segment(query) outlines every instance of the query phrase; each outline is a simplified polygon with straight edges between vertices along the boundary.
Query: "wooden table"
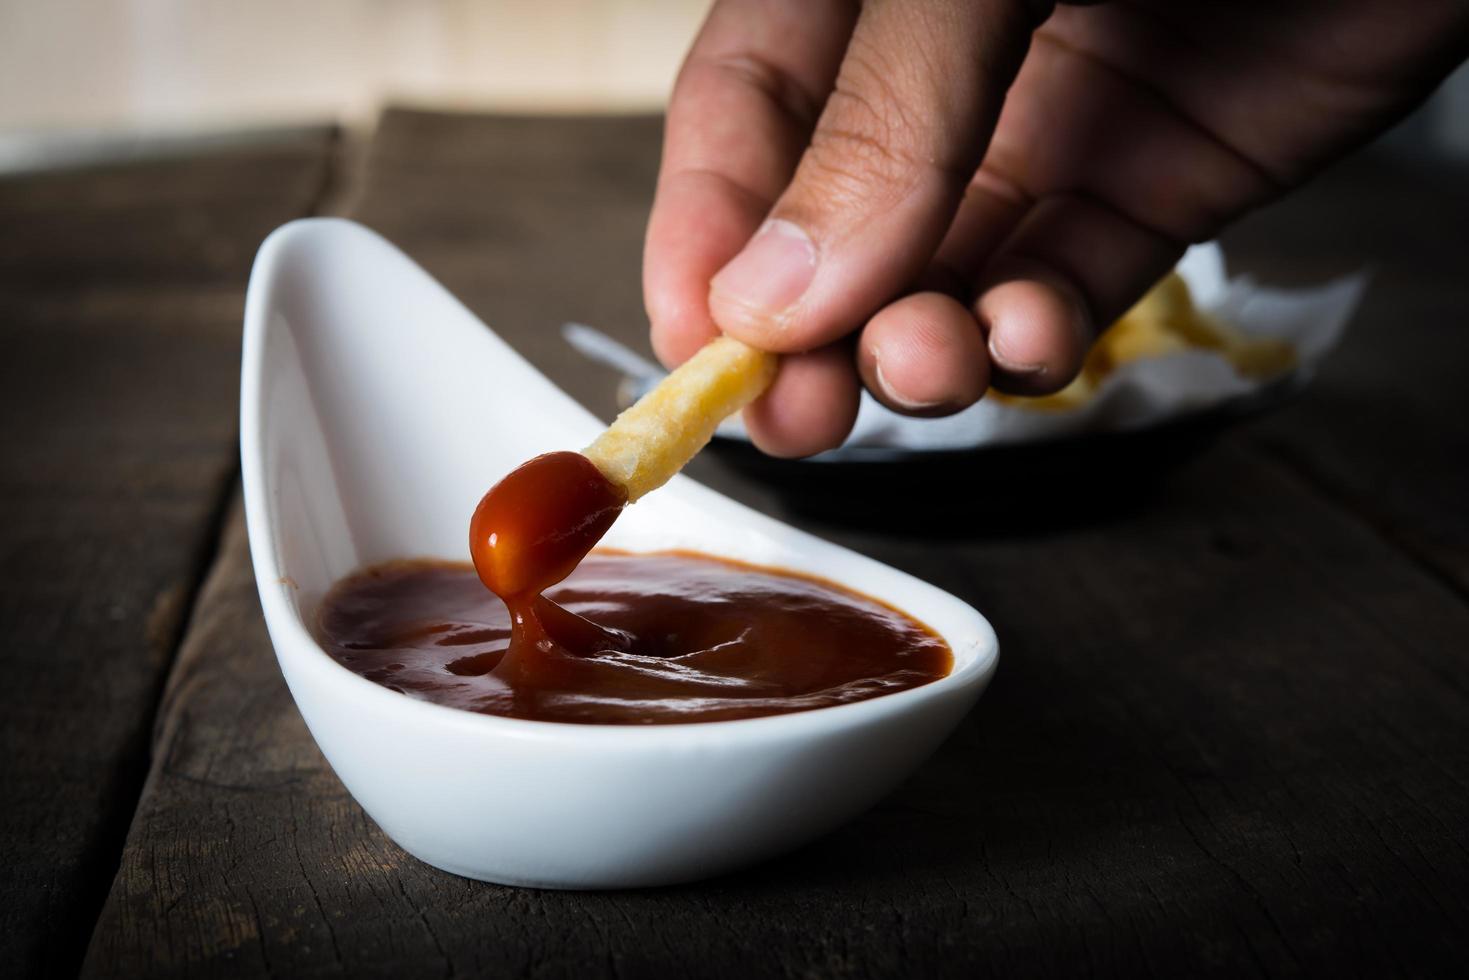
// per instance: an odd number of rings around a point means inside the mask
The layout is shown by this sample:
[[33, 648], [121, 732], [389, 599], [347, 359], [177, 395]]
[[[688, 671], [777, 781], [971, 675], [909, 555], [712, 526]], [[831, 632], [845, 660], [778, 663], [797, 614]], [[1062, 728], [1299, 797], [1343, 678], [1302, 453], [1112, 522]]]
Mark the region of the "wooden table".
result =
[[[736, 875], [685, 887], [622, 893], [531, 892], [458, 879], [409, 859], [355, 806], [313, 745], [283, 686], [259, 614], [237, 503], [236, 401], [241, 299], [252, 251], [269, 228], [294, 217], [340, 207], [404, 247], [559, 383], [606, 417], [615, 379], [566, 350], [555, 329], [565, 319], [589, 320], [643, 344], [638, 253], [661, 130], [654, 119], [505, 119], [390, 112], [359, 160], [326, 130], [256, 135], [204, 153], [0, 180], [0, 413], [5, 684], [0, 685], [0, 959], [9, 975], [216, 975], [884, 977], [1223, 975], [1464, 976], [1469, 967], [1469, 184], [1363, 156], [1243, 224], [1225, 240], [1232, 262], [1272, 280], [1312, 280], [1371, 263], [1375, 281], [1345, 343], [1304, 398], [1231, 434], [1159, 485], [1145, 508], [1043, 534], [926, 536], [799, 519], [807, 527], [964, 596], [993, 619], [1004, 651], [993, 687], [945, 747], [892, 797], [841, 830], [795, 854]], [[757, 506], [780, 511], [776, 495], [711, 458], [696, 462], [698, 477]]]

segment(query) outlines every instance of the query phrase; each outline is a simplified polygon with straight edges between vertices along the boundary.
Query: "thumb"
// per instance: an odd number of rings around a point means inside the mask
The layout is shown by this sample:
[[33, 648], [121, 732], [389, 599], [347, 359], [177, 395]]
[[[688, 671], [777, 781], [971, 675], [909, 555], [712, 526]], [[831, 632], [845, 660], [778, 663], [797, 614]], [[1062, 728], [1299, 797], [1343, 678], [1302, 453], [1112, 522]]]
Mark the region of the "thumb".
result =
[[811, 350], [854, 330], [915, 279], [934, 254], [982, 157], [1006, 90], [1018, 70], [1043, 5], [1017, 0], [940, 0], [923, 3], [877, 0], [864, 4], [835, 83], [793, 179], [751, 241], [710, 281], [710, 314], [721, 329], [758, 347], [783, 352]]

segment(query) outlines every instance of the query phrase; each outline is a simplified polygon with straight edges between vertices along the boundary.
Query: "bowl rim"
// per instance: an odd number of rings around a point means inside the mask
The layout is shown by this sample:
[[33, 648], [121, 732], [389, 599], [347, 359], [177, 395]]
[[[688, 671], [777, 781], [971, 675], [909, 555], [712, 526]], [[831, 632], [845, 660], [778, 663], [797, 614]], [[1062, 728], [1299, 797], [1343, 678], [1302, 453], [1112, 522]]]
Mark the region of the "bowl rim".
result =
[[[272, 644], [282, 665], [309, 671], [322, 685], [336, 685], [344, 697], [364, 699], [382, 710], [401, 712], [418, 723], [461, 730], [467, 735], [540, 741], [588, 741], [639, 745], [654, 739], [666, 745], [684, 748], [696, 743], [722, 740], [726, 732], [741, 739], [782, 740], [878, 723], [894, 716], [921, 709], [921, 704], [947, 696], [978, 695], [998, 666], [999, 643], [989, 619], [963, 600], [900, 569], [885, 565], [855, 551], [851, 553], [960, 606], [972, 619], [973, 638], [961, 650], [953, 638], [893, 601], [878, 597], [933, 630], [950, 648], [955, 663], [948, 674], [920, 686], [855, 702], [750, 718], [637, 725], [536, 720], [486, 714], [408, 696], [362, 677], [328, 655], [284, 593], [293, 586], [277, 555], [267, 501], [262, 434], [265, 341], [272, 327], [272, 296], [280, 270], [280, 252], [294, 239], [322, 234], [347, 234], [370, 237], [443, 293], [468, 316], [479, 319], [407, 256], [371, 229], [343, 218], [305, 218], [285, 223], [266, 237], [257, 254], [246, 293], [240, 393], [240, 446], [244, 509], [254, 577]], [[828, 548], [842, 547], [731, 501], [757, 518]], [[725, 501], [729, 499], [685, 477], [681, 480]], [[828, 579], [867, 597], [867, 592], [827, 574]]]

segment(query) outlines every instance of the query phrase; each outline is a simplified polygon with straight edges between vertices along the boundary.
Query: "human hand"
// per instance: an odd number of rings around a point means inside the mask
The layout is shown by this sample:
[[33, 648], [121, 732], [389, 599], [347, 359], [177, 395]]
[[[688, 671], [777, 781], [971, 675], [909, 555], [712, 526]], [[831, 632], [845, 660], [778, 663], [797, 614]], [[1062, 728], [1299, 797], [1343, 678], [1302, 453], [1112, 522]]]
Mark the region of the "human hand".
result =
[[771, 389], [745, 413], [751, 437], [767, 453], [797, 457], [839, 445], [854, 421], [860, 383], [895, 411], [916, 415], [950, 414], [976, 401], [989, 386], [1017, 394], [1053, 393], [1073, 379], [1092, 340], [1175, 262], [1188, 243], [1208, 239], [1230, 220], [1277, 195], [1380, 130], [1423, 98], [1469, 49], [1469, 5], [1446, 0], [1404, 6], [1385, 0], [1295, 0], [1255, 4], [1214, 0], [1127, 0], [1055, 8], [1048, 0], [764, 0], [718, 0], [685, 62], [670, 104], [662, 165], [645, 247], [644, 288], [656, 353], [670, 367], [682, 362], [721, 331], [786, 356]]

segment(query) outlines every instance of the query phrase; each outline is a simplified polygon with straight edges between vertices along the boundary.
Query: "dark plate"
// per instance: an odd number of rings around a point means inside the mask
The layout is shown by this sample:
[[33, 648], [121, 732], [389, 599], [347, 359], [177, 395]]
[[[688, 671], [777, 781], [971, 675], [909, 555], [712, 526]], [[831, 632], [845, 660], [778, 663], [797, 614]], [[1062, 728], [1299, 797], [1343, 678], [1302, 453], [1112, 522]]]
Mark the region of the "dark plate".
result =
[[1006, 534], [1052, 529], [1064, 524], [1087, 523], [1137, 509], [1174, 469], [1206, 449], [1220, 434], [1241, 421], [1277, 407], [1301, 388], [1303, 380], [1291, 375], [1252, 394], [1143, 428], [963, 450], [922, 451], [854, 446], [801, 461], [769, 458], [742, 440], [715, 438], [711, 448], [732, 467], [774, 488], [795, 513], [825, 521], [920, 533]]

